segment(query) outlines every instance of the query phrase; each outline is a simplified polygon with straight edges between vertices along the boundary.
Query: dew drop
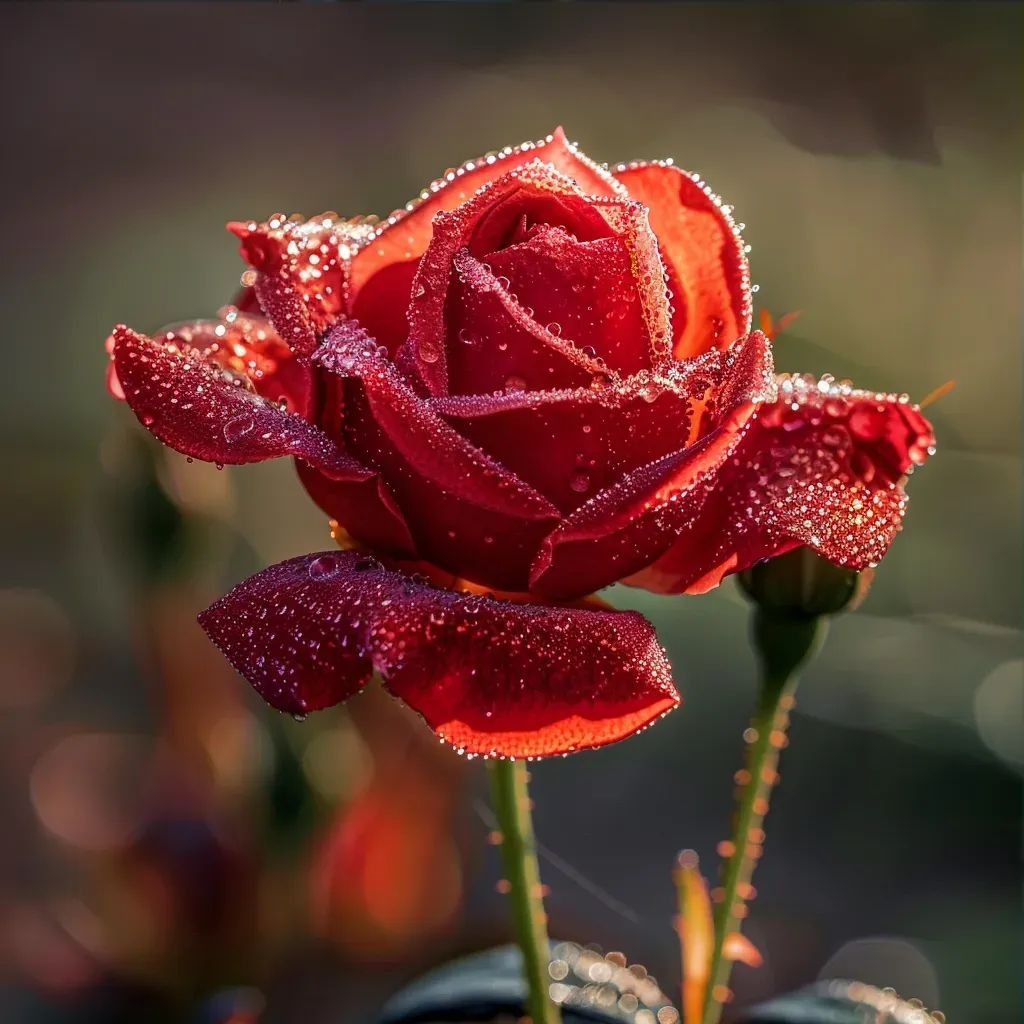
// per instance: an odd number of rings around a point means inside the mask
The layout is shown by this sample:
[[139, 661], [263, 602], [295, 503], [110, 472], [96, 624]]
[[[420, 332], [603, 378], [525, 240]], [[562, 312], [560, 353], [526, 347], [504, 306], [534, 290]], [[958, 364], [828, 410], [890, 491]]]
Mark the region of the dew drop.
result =
[[307, 715], [303, 713], [293, 713], [292, 716], [293, 720], [299, 723], [305, 722], [307, 719]]
[[519, 376], [514, 375], [507, 378], [504, 384], [505, 390], [510, 391], [522, 391], [526, 389], [526, 383], [525, 379]]
[[570, 477], [569, 484], [570, 488], [579, 493], [583, 493], [589, 489], [591, 482], [589, 475], [582, 472], [576, 472]]
[[311, 562], [308, 567], [308, 573], [311, 579], [321, 579], [332, 576], [340, 570], [341, 566], [340, 560], [335, 554], [326, 554], [318, 557]]
[[429, 364], [437, 362], [440, 356], [439, 350], [433, 344], [424, 344], [419, 347], [419, 356], [422, 361]]
[[590, 359], [594, 359], [597, 355], [595, 347], [589, 346], [585, 346], [579, 350], [583, 355]]
[[500, 342], [497, 346], [498, 350], [503, 352], [507, 350], [508, 346], [506, 342]]
[[155, 417], [150, 414], [145, 414], [141, 417], [141, 421], [145, 427], [149, 427], [153, 425], [155, 421]]
[[465, 329], [460, 329], [458, 336], [460, 342], [467, 345], [471, 345], [475, 343], [476, 339]]
[[553, 322], [546, 325], [546, 330], [557, 337], [561, 335], [562, 328], [558, 322]]
[[591, 425], [585, 423], [582, 427], [583, 432], [586, 433], [590, 433], [592, 429]]
[[229, 443], [235, 443], [255, 429], [255, 423], [252, 417], [248, 415], [243, 415], [232, 419], [225, 423], [222, 430], [225, 441]]

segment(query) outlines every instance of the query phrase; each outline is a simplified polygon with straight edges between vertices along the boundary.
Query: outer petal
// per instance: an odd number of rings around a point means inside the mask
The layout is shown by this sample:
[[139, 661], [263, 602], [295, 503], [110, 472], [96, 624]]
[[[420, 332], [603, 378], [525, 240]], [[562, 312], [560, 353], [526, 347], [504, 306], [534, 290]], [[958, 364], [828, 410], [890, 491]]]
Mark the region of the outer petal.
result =
[[832, 380], [782, 376], [779, 401], [765, 406], [720, 476], [715, 491], [688, 532], [659, 560], [627, 582], [659, 592], [703, 592], [717, 585], [724, 576], [801, 544], [810, 546], [832, 562], [858, 570], [879, 562], [900, 527], [906, 501], [901, 481], [935, 449], [931, 425], [905, 397], [861, 392]]
[[144, 425], [161, 441], [184, 455], [221, 464], [245, 464], [288, 455], [303, 459], [337, 479], [365, 480], [372, 475], [316, 427], [256, 393], [249, 378], [222, 368], [173, 332], [156, 341], [120, 325], [114, 331], [113, 362], [126, 401]]
[[695, 443], [625, 476], [620, 482], [594, 496], [560, 524], [545, 541], [532, 570], [530, 591], [548, 597], [562, 599], [590, 592], [641, 570], [668, 549], [679, 534], [692, 526], [705, 502], [718, 484], [717, 474], [739, 445], [760, 401], [774, 394], [771, 353], [765, 337], [757, 332], [715, 360], [702, 360], [694, 376], [717, 375], [714, 385], [717, 407], [713, 427]]
[[472, 445], [417, 396], [356, 323], [350, 320], [336, 325], [315, 358], [322, 366], [344, 380], [344, 413], [341, 427], [351, 452], [379, 471], [398, 507], [409, 512], [408, 523], [421, 557], [455, 574], [498, 589], [525, 591], [529, 565], [540, 541], [561, 515], [551, 502], [501, 464]]
[[419, 712], [441, 738], [469, 754], [536, 757], [605, 745], [630, 735], [679, 704], [667, 661], [649, 623], [636, 612], [611, 612], [510, 604], [480, 596], [441, 591], [384, 568], [354, 552], [324, 552], [282, 562], [243, 582], [199, 617], [204, 630], [271, 706], [297, 714], [329, 706], [354, 694], [376, 669], [389, 689]]
[[[231, 222], [227, 227], [241, 239], [241, 255], [257, 273], [256, 290], [264, 309], [276, 323], [281, 310], [291, 304], [286, 296], [294, 296], [305, 317], [301, 316], [297, 306], [290, 311], [293, 318], [307, 319], [315, 331], [322, 334], [345, 309], [347, 262], [352, 253], [374, 231], [374, 224], [361, 219], [346, 220], [331, 211], [306, 221], [298, 217], [287, 218], [282, 214], [274, 214], [265, 222]], [[288, 342], [310, 352], [307, 339], [294, 337], [292, 331], [278, 324], [279, 329]]]
[[689, 431], [689, 402], [675, 389], [650, 386], [640, 390], [632, 381], [585, 389], [431, 398], [430, 405], [447, 418], [465, 436], [548, 497], [564, 512], [571, 512], [595, 494], [616, 484], [623, 476], [685, 445]]
[[723, 348], [750, 331], [752, 312], [749, 276], [743, 241], [727, 207], [700, 178], [666, 163], [638, 162], [616, 167], [616, 176], [627, 188], [631, 197], [648, 206], [650, 223], [658, 239], [674, 297], [673, 334], [675, 356], [679, 359], [697, 355], [711, 347]]
[[[403, 210], [393, 213], [368, 242], [362, 246], [352, 261], [350, 283], [352, 302], [357, 301], [359, 293], [371, 278], [383, 268], [402, 263], [416, 263], [426, 250], [431, 238], [433, 217], [439, 212], [450, 210], [466, 201], [479, 189], [497, 177], [534, 160], [551, 164], [560, 172], [576, 181], [584, 193], [603, 196], [624, 196], [625, 191], [611, 175], [580, 152], [566, 138], [559, 127], [552, 135], [536, 143], [527, 142], [468, 162], [437, 179]], [[395, 291], [394, 302], [403, 307], [408, 304], [409, 294]]]
[[157, 336], [157, 340], [197, 349], [206, 361], [240, 378], [247, 378], [256, 393], [272, 402], [285, 405], [287, 410], [308, 419], [312, 402], [312, 364], [308, 359], [296, 353], [284, 343], [270, 322], [262, 315], [241, 312], [233, 305], [219, 311], [219, 318], [186, 322], [167, 327]]

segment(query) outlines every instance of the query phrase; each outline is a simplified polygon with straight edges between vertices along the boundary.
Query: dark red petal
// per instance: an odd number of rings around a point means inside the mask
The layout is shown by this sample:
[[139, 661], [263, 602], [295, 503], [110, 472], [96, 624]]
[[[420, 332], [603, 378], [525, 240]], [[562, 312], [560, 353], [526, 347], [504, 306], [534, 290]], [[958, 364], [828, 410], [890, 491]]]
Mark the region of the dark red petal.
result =
[[558, 199], [591, 215], [596, 207], [613, 231], [620, 216], [622, 203], [610, 200], [593, 200], [590, 207], [586, 196], [574, 182], [560, 173], [550, 164], [534, 162], [517, 168], [492, 181], [474, 197], [454, 210], [438, 213], [433, 223], [433, 231], [429, 246], [420, 263], [414, 283], [409, 311], [409, 342], [410, 358], [418, 375], [431, 394], [444, 394], [447, 390], [447, 366], [444, 342], [446, 331], [446, 306], [450, 284], [458, 278], [453, 272], [453, 263], [459, 251], [471, 246], [475, 232], [488, 215], [512, 195], [524, 201], [530, 196]]
[[293, 278], [284, 270], [269, 274], [258, 274], [253, 287], [261, 308], [286, 344], [297, 353], [308, 356], [315, 351], [319, 343], [318, 331], [308, 307], [295, 287]]
[[400, 263], [417, 263], [430, 243], [433, 217], [440, 211], [450, 210], [471, 198], [476, 191], [497, 177], [534, 160], [551, 164], [560, 172], [576, 181], [584, 193], [603, 196], [624, 195], [624, 188], [609, 174], [569, 143], [560, 127], [554, 134], [536, 143], [527, 143], [476, 159], [451, 170], [424, 190], [419, 199], [391, 215], [370, 241], [359, 249], [352, 262], [349, 284], [353, 303], [370, 278], [383, 268]]
[[682, 531], [691, 528], [709, 495], [718, 486], [717, 474], [739, 445], [759, 402], [775, 392], [770, 349], [763, 335], [757, 332], [727, 353], [716, 354], [717, 366], [708, 358], [701, 362], [702, 373], [718, 375], [714, 383], [719, 408], [714, 427], [695, 443], [625, 476], [620, 482], [593, 497], [560, 524], [545, 541], [531, 573], [531, 593], [562, 599], [593, 591], [639, 571], [664, 553]]
[[233, 305], [221, 310], [218, 319], [208, 319], [185, 322], [167, 327], [156, 336], [156, 341], [198, 350], [205, 361], [228, 371], [237, 378], [247, 378], [251, 387], [257, 394], [277, 404], [284, 403], [288, 410], [308, 419], [312, 395], [312, 366], [309, 359], [294, 352], [281, 339], [269, 321], [260, 315], [240, 313]]
[[660, 592], [702, 592], [716, 585], [726, 575], [801, 544], [809, 546], [834, 563], [859, 570], [881, 560], [899, 528], [906, 501], [901, 479], [924, 461], [935, 445], [930, 423], [904, 397], [860, 392], [826, 378], [821, 379], [782, 376], [778, 402], [766, 405], [721, 474], [713, 498], [704, 506], [692, 531], [681, 538], [662, 558], [629, 582]]
[[421, 557], [457, 575], [503, 590], [525, 590], [529, 565], [542, 538], [560, 514], [550, 501], [455, 431], [410, 388], [372, 340], [352, 320], [335, 326], [315, 358], [322, 367], [344, 379], [344, 414], [342, 423], [347, 449], [378, 471], [406, 518]]
[[447, 386], [451, 394], [488, 394], [506, 389], [534, 391], [586, 387], [595, 380], [609, 377], [608, 369], [590, 354], [554, 333], [557, 325], [545, 326], [533, 319], [530, 314], [484, 265], [463, 250], [454, 257], [454, 269], [448, 304], [449, 313], [439, 348], [433, 341], [421, 344], [418, 351], [420, 365], [444, 358], [447, 372]]
[[[247, 263], [260, 275], [274, 282], [272, 289], [265, 285], [280, 304], [283, 291], [297, 296], [314, 329], [322, 334], [345, 309], [347, 261], [357, 247], [373, 233], [374, 225], [358, 219], [347, 221], [331, 211], [306, 221], [274, 214], [265, 222], [232, 222], [227, 226], [241, 241], [240, 251]], [[291, 333], [286, 330], [281, 333], [290, 344], [294, 341]], [[263, 308], [277, 321], [274, 314], [264, 303]]]
[[697, 177], [665, 163], [641, 162], [616, 167], [616, 176], [627, 188], [631, 197], [649, 207], [649, 222], [658, 240], [674, 297], [673, 346], [676, 358], [695, 356], [713, 347], [723, 348], [749, 332], [752, 312], [748, 267], [743, 242], [731, 216], [731, 210]]
[[334, 552], [297, 558], [274, 565], [247, 579], [199, 615], [199, 623], [217, 647], [269, 705], [278, 710], [298, 715], [332, 706], [354, 695], [369, 680], [373, 669], [366, 642], [371, 623], [371, 609], [359, 607], [380, 576], [379, 565], [352, 552]]
[[480, 596], [441, 591], [390, 571], [354, 552], [323, 552], [280, 563], [245, 581], [200, 616], [204, 630], [271, 706], [300, 715], [339, 702], [358, 690], [375, 669], [389, 690], [417, 710], [440, 737], [466, 753], [519, 757], [539, 757], [599, 746], [627, 737], [676, 706], [679, 700], [665, 655], [650, 624], [639, 614], [511, 604]]
[[579, 241], [560, 227], [537, 230], [527, 241], [491, 254], [487, 260], [494, 275], [506, 278], [520, 305], [532, 309], [532, 318], [594, 357], [605, 360], [614, 370], [627, 374], [651, 366], [652, 346], [637, 285], [633, 275], [632, 254], [624, 238], [608, 237], [592, 241]]
[[554, 502], [564, 512], [571, 512], [597, 493], [614, 485], [625, 475], [681, 448], [689, 434], [688, 400], [673, 389], [652, 386], [642, 392], [630, 382], [592, 389], [431, 398], [432, 407], [451, 421], [460, 432]]
[[365, 481], [336, 480], [301, 462], [297, 462], [298, 475], [308, 494], [329, 517], [335, 520], [361, 544], [377, 552], [398, 558], [409, 559], [416, 557], [416, 550], [405, 519], [383, 481], [376, 475]]
[[302, 458], [334, 477], [361, 480], [372, 474], [341, 450], [316, 427], [256, 394], [248, 378], [221, 368], [173, 334], [159, 342], [119, 325], [114, 332], [114, 366], [127, 402], [146, 428], [165, 444], [187, 456], [221, 464], [245, 464], [283, 456]]

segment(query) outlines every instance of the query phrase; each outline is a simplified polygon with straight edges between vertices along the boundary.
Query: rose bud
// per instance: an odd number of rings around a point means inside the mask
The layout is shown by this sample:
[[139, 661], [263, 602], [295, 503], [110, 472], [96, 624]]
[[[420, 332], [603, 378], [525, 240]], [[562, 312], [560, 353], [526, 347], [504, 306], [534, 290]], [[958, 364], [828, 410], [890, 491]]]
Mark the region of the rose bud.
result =
[[808, 547], [800, 546], [779, 556], [761, 561], [738, 574], [740, 587], [752, 601], [765, 610], [801, 618], [811, 618], [834, 614], [857, 607], [867, 594], [873, 575], [872, 568], [859, 571], [833, 564]]

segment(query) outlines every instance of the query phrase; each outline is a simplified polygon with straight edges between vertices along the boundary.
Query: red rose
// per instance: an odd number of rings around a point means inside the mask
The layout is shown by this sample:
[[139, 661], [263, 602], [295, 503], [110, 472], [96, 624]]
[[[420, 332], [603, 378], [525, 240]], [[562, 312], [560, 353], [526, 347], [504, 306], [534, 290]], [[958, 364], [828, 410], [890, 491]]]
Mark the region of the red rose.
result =
[[699, 592], [759, 560], [805, 543], [839, 564], [860, 568], [879, 560], [898, 528], [905, 500], [900, 481], [934, 443], [929, 424], [905, 398], [861, 393], [834, 381], [774, 376], [769, 339], [750, 328], [751, 302], [744, 247], [729, 212], [700, 180], [667, 164], [630, 164], [610, 173], [584, 157], [558, 132], [546, 140], [471, 162], [447, 174], [383, 224], [335, 217], [234, 224], [254, 283], [238, 310], [149, 339], [120, 327], [115, 333], [113, 386], [155, 435], [178, 451], [209, 461], [238, 464], [291, 454], [313, 499], [388, 569], [357, 554], [330, 553], [283, 563], [245, 582], [201, 617], [210, 636], [273, 706], [299, 713], [333, 704], [359, 689], [374, 669], [446, 739], [474, 753], [544, 754], [606, 743], [628, 734], [679, 702], [647, 620], [633, 613], [509, 603], [436, 589], [394, 570], [441, 575], [548, 602], [574, 600], [620, 579], [666, 592]]

